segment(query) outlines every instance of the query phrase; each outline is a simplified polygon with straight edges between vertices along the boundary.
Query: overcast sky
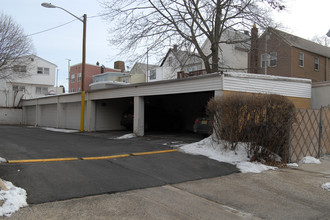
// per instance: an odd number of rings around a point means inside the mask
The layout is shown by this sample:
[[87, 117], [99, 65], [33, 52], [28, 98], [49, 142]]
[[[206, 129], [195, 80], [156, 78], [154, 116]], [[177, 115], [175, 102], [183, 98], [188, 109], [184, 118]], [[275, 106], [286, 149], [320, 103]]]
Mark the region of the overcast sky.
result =
[[[13, 17], [16, 23], [20, 24], [24, 29], [25, 33], [29, 35], [73, 21], [65, 26], [31, 36], [35, 49], [36, 55], [57, 65], [59, 70], [58, 85], [64, 85], [67, 90], [68, 63], [67, 58], [71, 60], [70, 65], [81, 63], [82, 33], [82, 22], [76, 20], [70, 15], [59, 9], [50, 9], [40, 6], [45, 0], [1, 0], [0, 11]], [[86, 62], [92, 64], [98, 62], [108, 67], [113, 67], [113, 61], [120, 60], [126, 61], [122, 57], [115, 57], [118, 52], [114, 46], [110, 47], [107, 41], [108, 29], [112, 28], [100, 17], [93, 17], [102, 13], [102, 8], [97, 0], [48, 0], [53, 4], [62, 7], [71, 12], [79, 17], [86, 13], [88, 18], [87, 21], [87, 51]], [[326, 34], [330, 27], [330, 19], [328, 16], [330, 8], [330, 1], [326, 0], [288, 0], [288, 6], [287, 11], [276, 15], [275, 20], [282, 23], [286, 27], [284, 31], [288, 32], [307, 39], [311, 39], [316, 35], [321, 36]], [[132, 64], [125, 63], [131, 67]]]

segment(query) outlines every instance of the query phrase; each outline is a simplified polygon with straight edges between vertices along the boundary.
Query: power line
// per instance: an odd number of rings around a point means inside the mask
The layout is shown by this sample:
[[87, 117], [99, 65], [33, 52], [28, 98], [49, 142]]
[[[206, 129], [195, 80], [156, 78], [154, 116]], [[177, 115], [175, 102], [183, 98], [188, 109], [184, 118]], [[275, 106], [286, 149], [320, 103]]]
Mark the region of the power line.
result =
[[27, 35], [27, 37], [43, 33], [49, 31], [56, 29], [69, 24], [77, 20], [78, 19], [75, 19], [71, 21], [63, 24], [61, 25], [56, 26], [52, 28], [51, 28], [41, 31], [31, 34]]
[[[27, 37], [39, 34], [53, 30], [69, 24], [77, 20], [78, 19], [74, 19], [74, 20], [68, 22], [54, 27], [41, 31], [31, 34], [26, 35]], [[88, 18], [93, 18], [106, 16], [108, 14], [100, 14], [102, 15], [98, 15], [87, 17]]]

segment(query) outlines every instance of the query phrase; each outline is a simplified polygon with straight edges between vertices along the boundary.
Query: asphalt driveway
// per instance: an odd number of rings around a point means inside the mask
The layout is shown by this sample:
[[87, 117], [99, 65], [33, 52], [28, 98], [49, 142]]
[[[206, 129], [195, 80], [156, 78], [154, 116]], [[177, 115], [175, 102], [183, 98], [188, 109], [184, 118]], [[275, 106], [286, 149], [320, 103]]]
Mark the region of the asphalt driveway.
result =
[[[0, 163], [0, 178], [12, 182], [17, 186], [24, 188], [28, 194], [28, 203], [41, 203], [107, 193], [111, 193], [157, 186], [226, 175], [238, 172], [235, 166], [215, 161], [202, 156], [195, 156], [178, 152], [174, 152], [140, 155], [135, 153], [173, 150], [169, 143], [174, 142], [190, 142], [197, 141], [197, 139], [188, 137], [153, 135], [138, 138], [117, 140], [112, 138], [120, 133], [63, 133], [48, 131], [43, 129], [30, 127], [0, 126], [0, 157], [10, 160], [24, 160], [58, 158], [79, 158], [76, 160], [70, 161], [15, 163]], [[130, 156], [109, 159], [93, 160], [82, 160], [81, 157], [95, 157], [126, 154]]]

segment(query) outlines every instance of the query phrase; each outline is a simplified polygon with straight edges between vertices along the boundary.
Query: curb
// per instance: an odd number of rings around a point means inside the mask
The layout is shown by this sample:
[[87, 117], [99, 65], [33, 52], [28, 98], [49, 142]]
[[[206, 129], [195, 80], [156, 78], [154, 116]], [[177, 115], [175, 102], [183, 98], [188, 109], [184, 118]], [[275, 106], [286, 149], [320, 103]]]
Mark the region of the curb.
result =
[[8, 189], [5, 185], [2, 179], [0, 179], [0, 192], [1, 190], [8, 191]]

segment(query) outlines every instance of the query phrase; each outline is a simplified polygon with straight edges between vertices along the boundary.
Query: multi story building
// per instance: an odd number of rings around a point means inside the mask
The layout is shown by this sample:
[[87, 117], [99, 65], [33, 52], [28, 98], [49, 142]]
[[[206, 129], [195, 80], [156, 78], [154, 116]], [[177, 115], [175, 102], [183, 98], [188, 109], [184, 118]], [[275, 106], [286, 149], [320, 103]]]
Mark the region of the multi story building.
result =
[[330, 81], [330, 67], [329, 63], [330, 53], [330, 48], [296, 36], [287, 33], [270, 27], [258, 38], [258, 30], [255, 25], [251, 31], [251, 50], [249, 56], [249, 72], [253, 73], [269, 75], [304, 78], [312, 79], [313, 82]]
[[6, 73], [2, 72], [2, 74], [6, 74], [6, 77], [0, 77], [0, 106], [7, 107], [14, 107], [18, 105], [21, 99], [31, 99], [36, 98], [47, 95], [49, 91], [54, 89], [55, 79], [55, 70], [57, 66], [54, 64], [35, 55], [30, 55], [19, 58], [10, 68], [7, 68]]
[[[115, 63], [115, 68], [110, 68], [102, 66], [104, 65], [101, 66], [97, 63], [96, 65], [86, 64], [85, 69], [84, 89], [86, 91], [90, 90], [90, 84], [93, 83], [93, 76], [96, 75], [107, 72], [121, 72], [125, 70], [125, 66], [121, 65], [118, 61], [116, 62]], [[81, 64], [77, 64], [70, 67], [69, 92], [80, 92], [81, 90], [81, 82], [82, 64], [80, 63]]]

